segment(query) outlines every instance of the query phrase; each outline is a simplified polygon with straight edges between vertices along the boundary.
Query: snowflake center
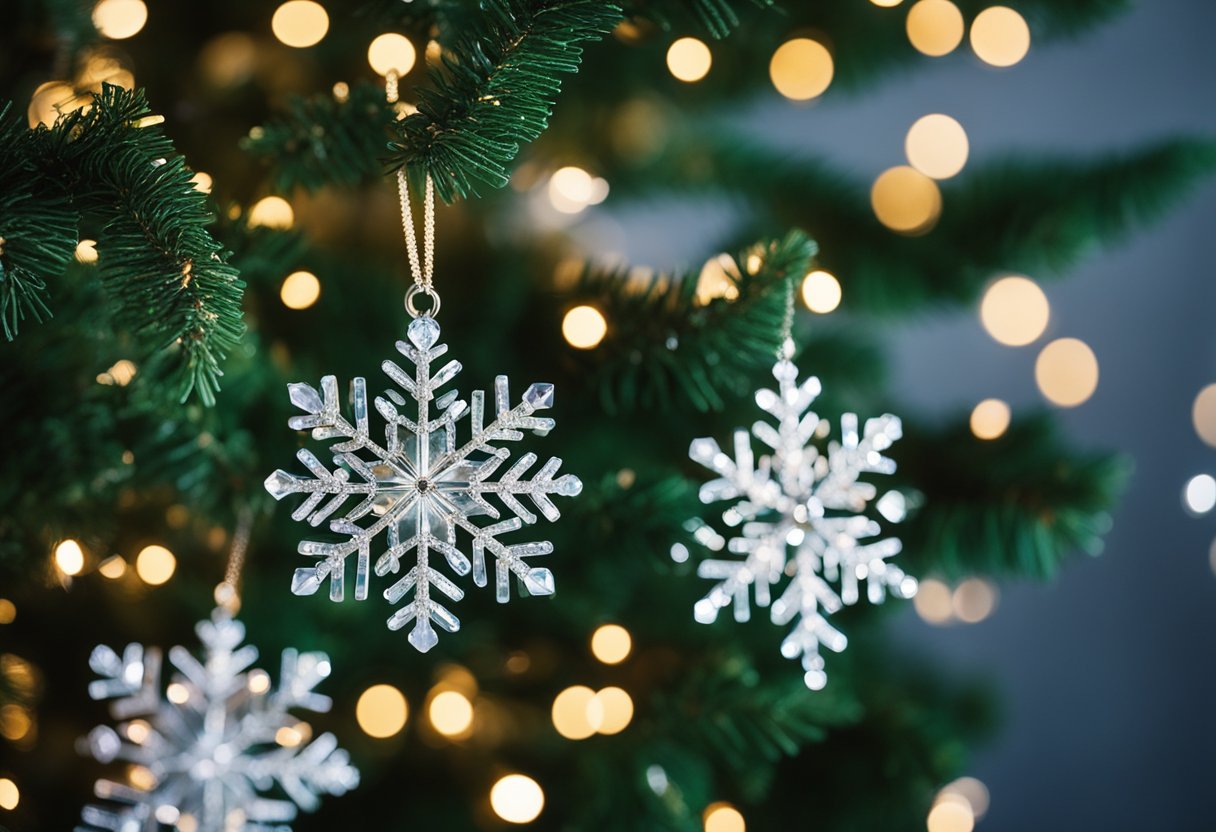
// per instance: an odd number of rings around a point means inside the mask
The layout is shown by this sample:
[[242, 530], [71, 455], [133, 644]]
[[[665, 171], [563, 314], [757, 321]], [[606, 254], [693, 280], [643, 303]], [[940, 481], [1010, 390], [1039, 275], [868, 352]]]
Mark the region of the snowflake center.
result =
[[425, 494], [432, 488], [432, 484], [428, 479], [419, 477], [415, 483], [415, 488], [419, 494]]

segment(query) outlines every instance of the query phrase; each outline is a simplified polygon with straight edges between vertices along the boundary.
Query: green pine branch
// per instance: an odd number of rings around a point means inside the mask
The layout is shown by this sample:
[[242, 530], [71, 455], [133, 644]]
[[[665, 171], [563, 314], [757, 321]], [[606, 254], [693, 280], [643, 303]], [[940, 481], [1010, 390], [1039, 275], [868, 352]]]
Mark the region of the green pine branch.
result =
[[878, 313], [905, 313], [909, 308], [936, 302], [973, 302], [996, 272], [1015, 270], [1043, 279], [1059, 276], [1095, 247], [1122, 243], [1135, 229], [1159, 219], [1216, 168], [1216, 140], [1178, 138], [1092, 160], [1012, 158], [973, 165], [955, 181], [942, 184], [944, 209], [936, 227], [921, 237], [905, 237], [885, 229], [875, 218], [869, 200], [869, 182], [855, 180], [821, 159], [796, 157], [718, 134], [708, 137], [683, 135], [652, 163], [632, 173], [623, 171], [613, 182], [615, 193], [641, 196], [673, 191], [742, 200], [748, 207], [734, 238], [746, 239], [781, 228], [809, 228], [823, 248], [822, 264], [842, 280], [847, 308]]
[[389, 137], [388, 128], [396, 119], [395, 110], [387, 103], [384, 88], [369, 82], [360, 82], [351, 87], [346, 99], [338, 99], [330, 92], [291, 99], [286, 111], [253, 130], [241, 146], [255, 156], [273, 163], [273, 184], [278, 191], [287, 192], [298, 186], [314, 191], [327, 183], [350, 187], [378, 177], [382, 174], [381, 160]]
[[1005, 435], [991, 442], [974, 438], [965, 423], [938, 430], [910, 430], [895, 450], [901, 480], [923, 493], [924, 507], [901, 531], [908, 571], [919, 575], [941, 573], [954, 578], [977, 574], [1043, 579], [1053, 577], [1066, 557], [1077, 550], [1098, 555], [1111, 524], [1110, 514], [1129, 476], [1130, 464], [1125, 458], [1107, 453], [1071, 451], [1050, 418], [1043, 416], [1015, 421]]
[[405, 167], [432, 175], [439, 197], [447, 201], [475, 193], [477, 182], [497, 188], [507, 184], [510, 166], [523, 144], [536, 139], [547, 126], [563, 75], [577, 72], [582, 57], [582, 44], [603, 38], [622, 17], [619, 7], [601, 0], [485, 0], [479, 25], [461, 33], [445, 49], [441, 68], [432, 72], [433, 88], [422, 90], [417, 111], [399, 123], [399, 138], [391, 145], [393, 168]]
[[[143, 120], [152, 115], [142, 92], [132, 92], [107, 84], [90, 107], [64, 115], [52, 126], [24, 132], [5, 147], [25, 155], [0, 182], [0, 224], [10, 258], [1, 299], [11, 328], [22, 314], [42, 315], [39, 286], [61, 273], [76, 238], [75, 226], [81, 218], [99, 227], [99, 271], [117, 325], [131, 330], [140, 345], [143, 376], [165, 383], [182, 402], [195, 393], [204, 404], [213, 404], [224, 356], [236, 345], [244, 329], [240, 306], [243, 284], [206, 227], [214, 220], [206, 199], [192, 184], [192, 174], [160, 128]], [[62, 191], [46, 193], [47, 181]], [[4, 129], [10, 138], [14, 129], [10, 122]]]
[[583, 355], [590, 382], [598, 388], [604, 407], [614, 412], [645, 408], [666, 408], [683, 401], [700, 410], [721, 409], [727, 396], [744, 390], [755, 369], [772, 364], [779, 348], [795, 282], [808, 271], [817, 246], [806, 234], [794, 231], [781, 238], [740, 251], [733, 263], [743, 265], [726, 274], [733, 297], [717, 296], [705, 302], [697, 298], [699, 270], [677, 275], [663, 274], [637, 279], [627, 269], [586, 269], [570, 301], [593, 303], [605, 316], [610, 328], [601, 345]]

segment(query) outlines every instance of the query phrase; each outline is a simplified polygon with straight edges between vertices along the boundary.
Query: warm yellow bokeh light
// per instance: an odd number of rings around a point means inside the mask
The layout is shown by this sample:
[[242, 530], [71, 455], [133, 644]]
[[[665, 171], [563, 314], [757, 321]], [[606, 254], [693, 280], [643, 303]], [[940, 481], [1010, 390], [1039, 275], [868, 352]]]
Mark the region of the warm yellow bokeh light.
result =
[[373, 738], [385, 738], [392, 737], [403, 729], [407, 721], [408, 707], [405, 697], [399, 690], [389, 684], [377, 684], [365, 690], [358, 699], [356, 707], [356, 719], [361, 729]]
[[147, 21], [148, 10], [143, 0], [100, 0], [93, 9], [92, 20], [97, 31], [104, 37], [117, 40], [131, 37], [141, 31]]
[[903, 0], [870, 0], [874, 5], [885, 8], [889, 8], [894, 7], [900, 4]]
[[1216, 447], [1216, 384], [1210, 384], [1202, 389], [1195, 399], [1192, 410], [1192, 418], [1195, 429], [1201, 440], [1210, 446]]
[[819, 314], [826, 314], [832, 312], [839, 306], [842, 296], [842, 291], [838, 280], [831, 273], [821, 270], [815, 270], [806, 275], [801, 285], [801, 296], [808, 309]]
[[68, 576], [78, 575], [82, 570], [84, 565], [84, 557], [82, 549], [78, 542], [70, 538], [61, 542], [55, 547], [54, 554], [55, 563], [60, 572]]
[[1096, 389], [1099, 377], [1099, 367], [1095, 354], [1083, 341], [1073, 338], [1061, 338], [1046, 345], [1037, 358], [1035, 368], [1035, 378], [1041, 392], [1051, 403], [1064, 407], [1073, 407], [1081, 404], [1090, 398]]
[[169, 701], [175, 704], [184, 704], [190, 700], [190, 691], [184, 684], [175, 682], [168, 685], [166, 689], [166, 696]]
[[258, 201], [251, 209], [248, 216], [248, 226], [253, 227], [265, 227], [277, 229], [287, 229], [291, 227], [294, 221], [294, 212], [289, 202], [281, 197], [275, 196], [267, 196]]
[[796, 38], [785, 42], [776, 50], [771, 60], [769, 70], [772, 83], [780, 94], [791, 100], [804, 101], [817, 97], [828, 89], [834, 74], [834, 64], [831, 54], [824, 45], [810, 38]]
[[562, 334], [566, 341], [572, 346], [579, 349], [591, 349], [598, 345], [606, 335], [607, 329], [607, 323], [603, 315], [595, 307], [584, 305], [571, 308], [565, 315], [562, 322]]
[[0, 735], [11, 742], [19, 742], [27, 737], [33, 725], [30, 713], [24, 708], [15, 704], [0, 706]]
[[544, 806], [544, 794], [539, 784], [530, 777], [520, 774], [511, 774], [501, 778], [491, 787], [490, 802], [494, 813], [501, 819], [510, 823], [519, 824], [529, 823], [539, 816]]
[[95, 241], [88, 239], [83, 239], [78, 242], [75, 251], [75, 257], [77, 261], [83, 264], [92, 264], [97, 262], [98, 258], [98, 254]]
[[705, 305], [718, 298], [723, 298], [729, 301], [738, 298], [738, 286], [739, 270], [738, 265], [731, 255], [723, 253], [707, 259], [698, 277], [696, 292], [696, 300], [698, 304]]
[[16, 619], [17, 611], [15, 604], [7, 598], [0, 598], [0, 624], [10, 624]]
[[269, 691], [271, 686], [271, 679], [268, 673], [262, 670], [258, 669], [249, 673], [247, 679], [247, 686], [249, 691], [254, 694], [263, 694]]
[[703, 820], [704, 832], [745, 832], [746, 824], [742, 814], [730, 804], [723, 802], [716, 802], [707, 807], [703, 814]]
[[309, 47], [314, 45], [324, 38], [329, 28], [328, 14], [322, 6], [312, 0], [290, 0], [277, 8], [272, 19], [272, 31], [278, 40], [288, 46], [299, 48]]
[[962, 802], [950, 801], [943, 801], [934, 805], [928, 815], [926, 823], [928, 832], [971, 832], [974, 828], [974, 816], [970, 808]]
[[972, 432], [978, 439], [991, 440], [1001, 437], [1006, 431], [1011, 421], [1011, 411], [1009, 405], [1000, 399], [990, 398], [979, 402], [972, 411], [970, 418], [970, 427]]
[[280, 292], [281, 302], [290, 309], [299, 310], [308, 308], [315, 304], [321, 294], [321, 286], [317, 277], [312, 273], [305, 271], [297, 271], [287, 276], [283, 281]]
[[945, 55], [951, 52], [961, 43], [965, 33], [964, 19], [960, 10], [949, 0], [920, 0], [909, 9], [906, 22], [906, 29], [909, 40], [916, 49], [926, 55], [935, 57]]
[[595, 691], [586, 686], [572, 686], [560, 692], [554, 700], [551, 711], [551, 717], [555, 728], [563, 737], [573, 740], [583, 740], [595, 734], [603, 722], [602, 704], [595, 699]]
[[591, 205], [598, 204], [606, 199], [609, 190], [608, 183], [603, 178], [597, 177], [577, 166], [566, 166], [555, 171], [549, 179], [548, 194], [551, 203], [557, 211], [567, 214], [578, 214]]
[[430, 703], [428, 711], [429, 718], [433, 726], [439, 733], [449, 737], [460, 737], [468, 734], [473, 722], [474, 714], [473, 705], [465, 695], [456, 690], [447, 690], [436, 694]]
[[984, 9], [972, 22], [970, 33], [970, 43], [976, 55], [986, 63], [999, 67], [1013, 66], [1022, 60], [1028, 52], [1031, 44], [1031, 34], [1027, 23], [1020, 13], [1011, 8], [999, 6]]
[[133, 787], [141, 791], [149, 791], [156, 787], [158, 782], [156, 777], [150, 769], [141, 765], [133, 765], [128, 767], [127, 772], [127, 779], [129, 784]]
[[0, 809], [11, 811], [17, 807], [20, 801], [20, 793], [18, 788], [12, 780], [7, 778], [0, 778]]
[[376, 73], [385, 75], [394, 70], [399, 77], [407, 74], [416, 63], [416, 50], [409, 38], [397, 33], [385, 33], [376, 37], [369, 46], [367, 56], [369, 64]]
[[120, 556], [114, 555], [102, 562], [98, 570], [103, 577], [113, 580], [120, 578], [127, 572], [127, 565], [124, 559]]
[[176, 559], [172, 552], [163, 546], [153, 544], [144, 548], [137, 554], [135, 566], [136, 571], [142, 581], [150, 585], [157, 586], [166, 583], [174, 574], [176, 567]]
[[626, 728], [633, 718], [634, 708], [632, 699], [626, 691], [618, 687], [608, 687], [596, 692], [595, 699], [602, 714], [602, 718], [598, 727], [598, 733], [606, 735], [617, 734]]
[[982, 818], [989, 808], [990, 802], [989, 791], [983, 782], [973, 777], [961, 777], [941, 789], [937, 798], [939, 801], [951, 796], [966, 801], [976, 819]]
[[88, 99], [84, 96], [78, 96], [72, 84], [61, 81], [50, 81], [39, 85], [33, 93], [28, 110], [29, 125], [32, 129], [40, 124], [53, 125], [60, 115], [80, 108]]
[[605, 664], [614, 665], [624, 661], [629, 655], [632, 649], [632, 640], [629, 632], [622, 626], [615, 624], [606, 624], [597, 628], [593, 633], [590, 644], [592, 652], [596, 659]]
[[673, 42], [667, 51], [666, 62], [670, 73], [679, 80], [690, 83], [696, 82], [707, 76], [712, 64], [712, 57], [709, 47], [699, 39], [691, 37], [683, 37]]
[[942, 198], [937, 185], [933, 180], [911, 167], [897, 166], [887, 170], [876, 179], [871, 191], [871, 203], [876, 216], [883, 225], [894, 231], [907, 234], [923, 233], [934, 225], [942, 210]]
[[210, 174], [203, 172], [196, 172], [193, 176], [191, 180], [194, 185], [195, 189], [203, 193], [211, 193], [213, 185], [213, 179]]
[[994, 611], [997, 600], [997, 591], [994, 585], [980, 578], [970, 578], [962, 582], [955, 588], [952, 599], [953, 614], [961, 621], [969, 624], [977, 623], [987, 618]]
[[914, 597], [914, 606], [919, 616], [928, 623], [940, 625], [949, 622], [953, 615], [952, 593], [949, 587], [942, 581], [928, 577], [919, 583], [917, 593]]
[[969, 154], [969, 144], [966, 132], [959, 122], [947, 115], [941, 114], [929, 114], [917, 120], [908, 131], [905, 142], [905, 150], [909, 163], [920, 172], [934, 179], [947, 179], [956, 175], [963, 169]]
[[1025, 346], [1038, 339], [1046, 329], [1050, 315], [1049, 303], [1041, 288], [1032, 280], [1026, 277], [1014, 275], [998, 279], [987, 289], [981, 302], [980, 315], [984, 327], [995, 340], [1007, 346]]

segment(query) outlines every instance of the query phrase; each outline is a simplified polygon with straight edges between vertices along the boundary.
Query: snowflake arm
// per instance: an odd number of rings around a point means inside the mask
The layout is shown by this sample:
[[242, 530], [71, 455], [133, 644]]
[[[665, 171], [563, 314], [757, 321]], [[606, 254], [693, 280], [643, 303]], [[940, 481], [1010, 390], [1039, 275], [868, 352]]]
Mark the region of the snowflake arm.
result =
[[196, 629], [205, 651], [202, 662], [182, 646], [170, 649], [169, 662], [176, 672], [162, 696], [160, 651], [132, 643], [120, 655], [104, 645], [94, 649], [89, 665], [100, 678], [88, 687], [92, 699], [111, 699], [110, 711], [118, 726], [99, 725], [88, 735], [86, 750], [103, 764], [119, 760], [141, 767], [142, 776], [129, 784], [100, 779], [94, 792], [105, 804], [84, 807], [79, 831], [112, 830], [152, 832], [191, 818], [198, 829], [285, 830], [300, 810], [315, 811], [321, 795], [341, 795], [358, 784], [358, 773], [330, 733], [308, 741], [310, 730], [292, 711], [327, 712], [332, 701], [312, 689], [330, 673], [326, 655], [285, 650], [283, 654], [279, 688], [272, 690], [268, 673], [250, 669], [257, 660], [257, 648], [243, 644], [244, 626], [219, 609], [209, 621], [200, 622]]
[[[697, 622], [712, 623], [724, 607], [732, 606], [736, 621], [748, 620], [753, 597], [756, 606], [769, 608], [772, 622], [790, 628], [780, 650], [788, 658], [802, 660], [807, 686], [819, 690], [826, 682], [820, 648], [843, 651], [848, 639], [827, 620], [833, 613], [860, 600], [860, 584], [865, 582], [868, 600], [879, 604], [888, 592], [906, 598], [915, 592], [916, 582], [888, 561], [902, 548], [896, 538], [879, 538], [883, 527], [867, 513], [870, 505], [888, 522], [899, 522], [905, 513], [905, 498], [898, 491], [883, 493], [860, 475], [894, 473], [894, 462], [882, 454], [901, 434], [899, 418], [889, 415], [867, 420], [861, 434], [854, 413], [841, 416], [842, 439], [822, 452], [815, 441], [826, 438], [830, 425], [809, 409], [822, 388], [814, 376], [798, 384], [795, 365], [783, 358], [773, 367], [778, 390], [761, 389], [755, 396], [757, 405], [772, 417], [734, 434], [733, 459], [711, 438], [695, 439], [689, 457], [717, 475], [699, 489], [702, 503], [728, 503], [720, 518], [725, 535], [698, 517], [685, 524], [695, 540], [715, 555], [701, 562], [696, 574], [715, 583], [693, 609]], [[687, 548], [677, 543], [672, 554], [678, 561], [687, 557]], [[767, 449], [757, 457], [752, 440]]]
[[[497, 601], [508, 602], [512, 575], [534, 596], [554, 593], [551, 570], [531, 565], [526, 559], [551, 553], [550, 542], [505, 543], [499, 537], [539, 521], [524, 499], [550, 523], [560, 517], [553, 496], [576, 496], [582, 483], [572, 475], [556, 476], [562, 460], [552, 457], [531, 477], [526, 476], [539, 459], [532, 453], [524, 454], [495, 479], [511, 456], [503, 444], [523, 440], [526, 431], [542, 436], [554, 428], [554, 420], [534, 414], [553, 405], [553, 385], [533, 383], [513, 407], [505, 375], [495, 379], [492, 412], [488, 413], [485, 393], [475, 390], [467, 404], [455, 390], [440, 394], [437, 389], [458, 375], [462, 366], [453, 359], [432, 374], [432, 365], [447, 352], [434, 319], [424, 316], [411, 322], [407, 340], [396, 343], [397, 350], [413, 367], [412, 374], [390, 359], [382, 363], [383, 371], [395, 385], [373, 401], [386, 426], [383, 446], [370, 438], [366, 382], [355, 378], [351, 393], [354, 424], [341, 415], [335, 378], [324, 377], [320, 393], [304, 383], [289, 385], [290, 400], [306, 413], [288, 421], [292, 428], [312, 431], [313, 439], [334, 440], [332, 469], [305, 448], [297, 456], [313, 476], [304, 478], [279, 469], [265, 481], [276, 500], [294, 492], [308, 495], [291, 516], [317, 527], [328, 520], [329, 530], [345, 538], [337, 542], [302, 540], [298, 552], [316, 559], [315, 565], [296, 570], [291, 589], [299, 595], [314, 594], [328, 578], [331, 600], [343, 600], [346, 558], [356, 553], [355, 600], [367, 598], [370, 571], [381, 577], [401, 574], [403, 558], [414, 562], [383, 594], [391, 604], [408, 601], [387, 620], [391, 630], [414, 623], [408, 641], [423, 653], [438, 642], [433, 625], [454, 633], [461, 623], [441, 599], [458, 603], [464, 591], [438, 567], [444, 564], [458, 578], [472, 573], [474, 585], [488, 585], [487, 551], [493, 559]], [[467, 415], [472, 436], [463, 444], [457, 444], [457, 427]], [[386, 543], [372, 566], [372, 547], [381, 534]], [[471, 549], [460, 548], [458, 529], [471, 537]], [[498, 522], [480, 526], [479, 516]]]

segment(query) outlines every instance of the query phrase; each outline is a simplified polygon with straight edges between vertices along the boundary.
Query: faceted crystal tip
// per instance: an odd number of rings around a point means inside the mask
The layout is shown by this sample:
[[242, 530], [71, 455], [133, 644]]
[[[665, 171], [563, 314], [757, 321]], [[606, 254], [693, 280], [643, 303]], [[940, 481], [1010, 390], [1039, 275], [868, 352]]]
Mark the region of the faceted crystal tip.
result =
[[554, 386], [549, 383], [534, 383], [528, 388], [523, 397], [524, 401], [537, 410], [551, 408], [554, 400]]
[[413, 320], [408, 327], [407, 334], [410, 341], [420, 350], [428, 350], [436, 344], [440, 335], [440, 328], [437, 322], [431, 317], [426, 314]]
[[555, 594], [555, 583], [551, 570], [541, 567], [531, 569], [524, 579], [524, 585], [532, 595], [542, 596]]
[[320, 394], [310, 385], [303, 383], [288, 383], [289, 397], [292, 403], [302, 410], [312, 414], [318, 414], [323, 408], [323, 403]]
[[264, 486], [275, 500], [279, 500], [288, 494], [293, 493], [296, 485], [299, 481], [297, 477], [279, 468], [264, 481]]
[[408, 642], [420, 652], [426, 653], [438, 643], [438, 636], [431, 625], [429, 619], [420, 616], [408, 637]]
[[291, 582], [291, 590], [293, 594], [302, 596], [315, 594], [319, 588], [321, 583], [321, 578], [319, 577], [315, 568], [299, 568], [296, 569]]
[[693, 440], [690, 445], [689, 455], [692, 460], [704, 464], [709, 464], [720, 452], [720, 448], [717, 442], [711, 438], [699, 438]]
[[567, 474], [557, 480], [557, 485], [558, 493], [564, 496], [574, 497], [579, 495], [582, 491], [583, 485], [580, 479], [575, 475]]

